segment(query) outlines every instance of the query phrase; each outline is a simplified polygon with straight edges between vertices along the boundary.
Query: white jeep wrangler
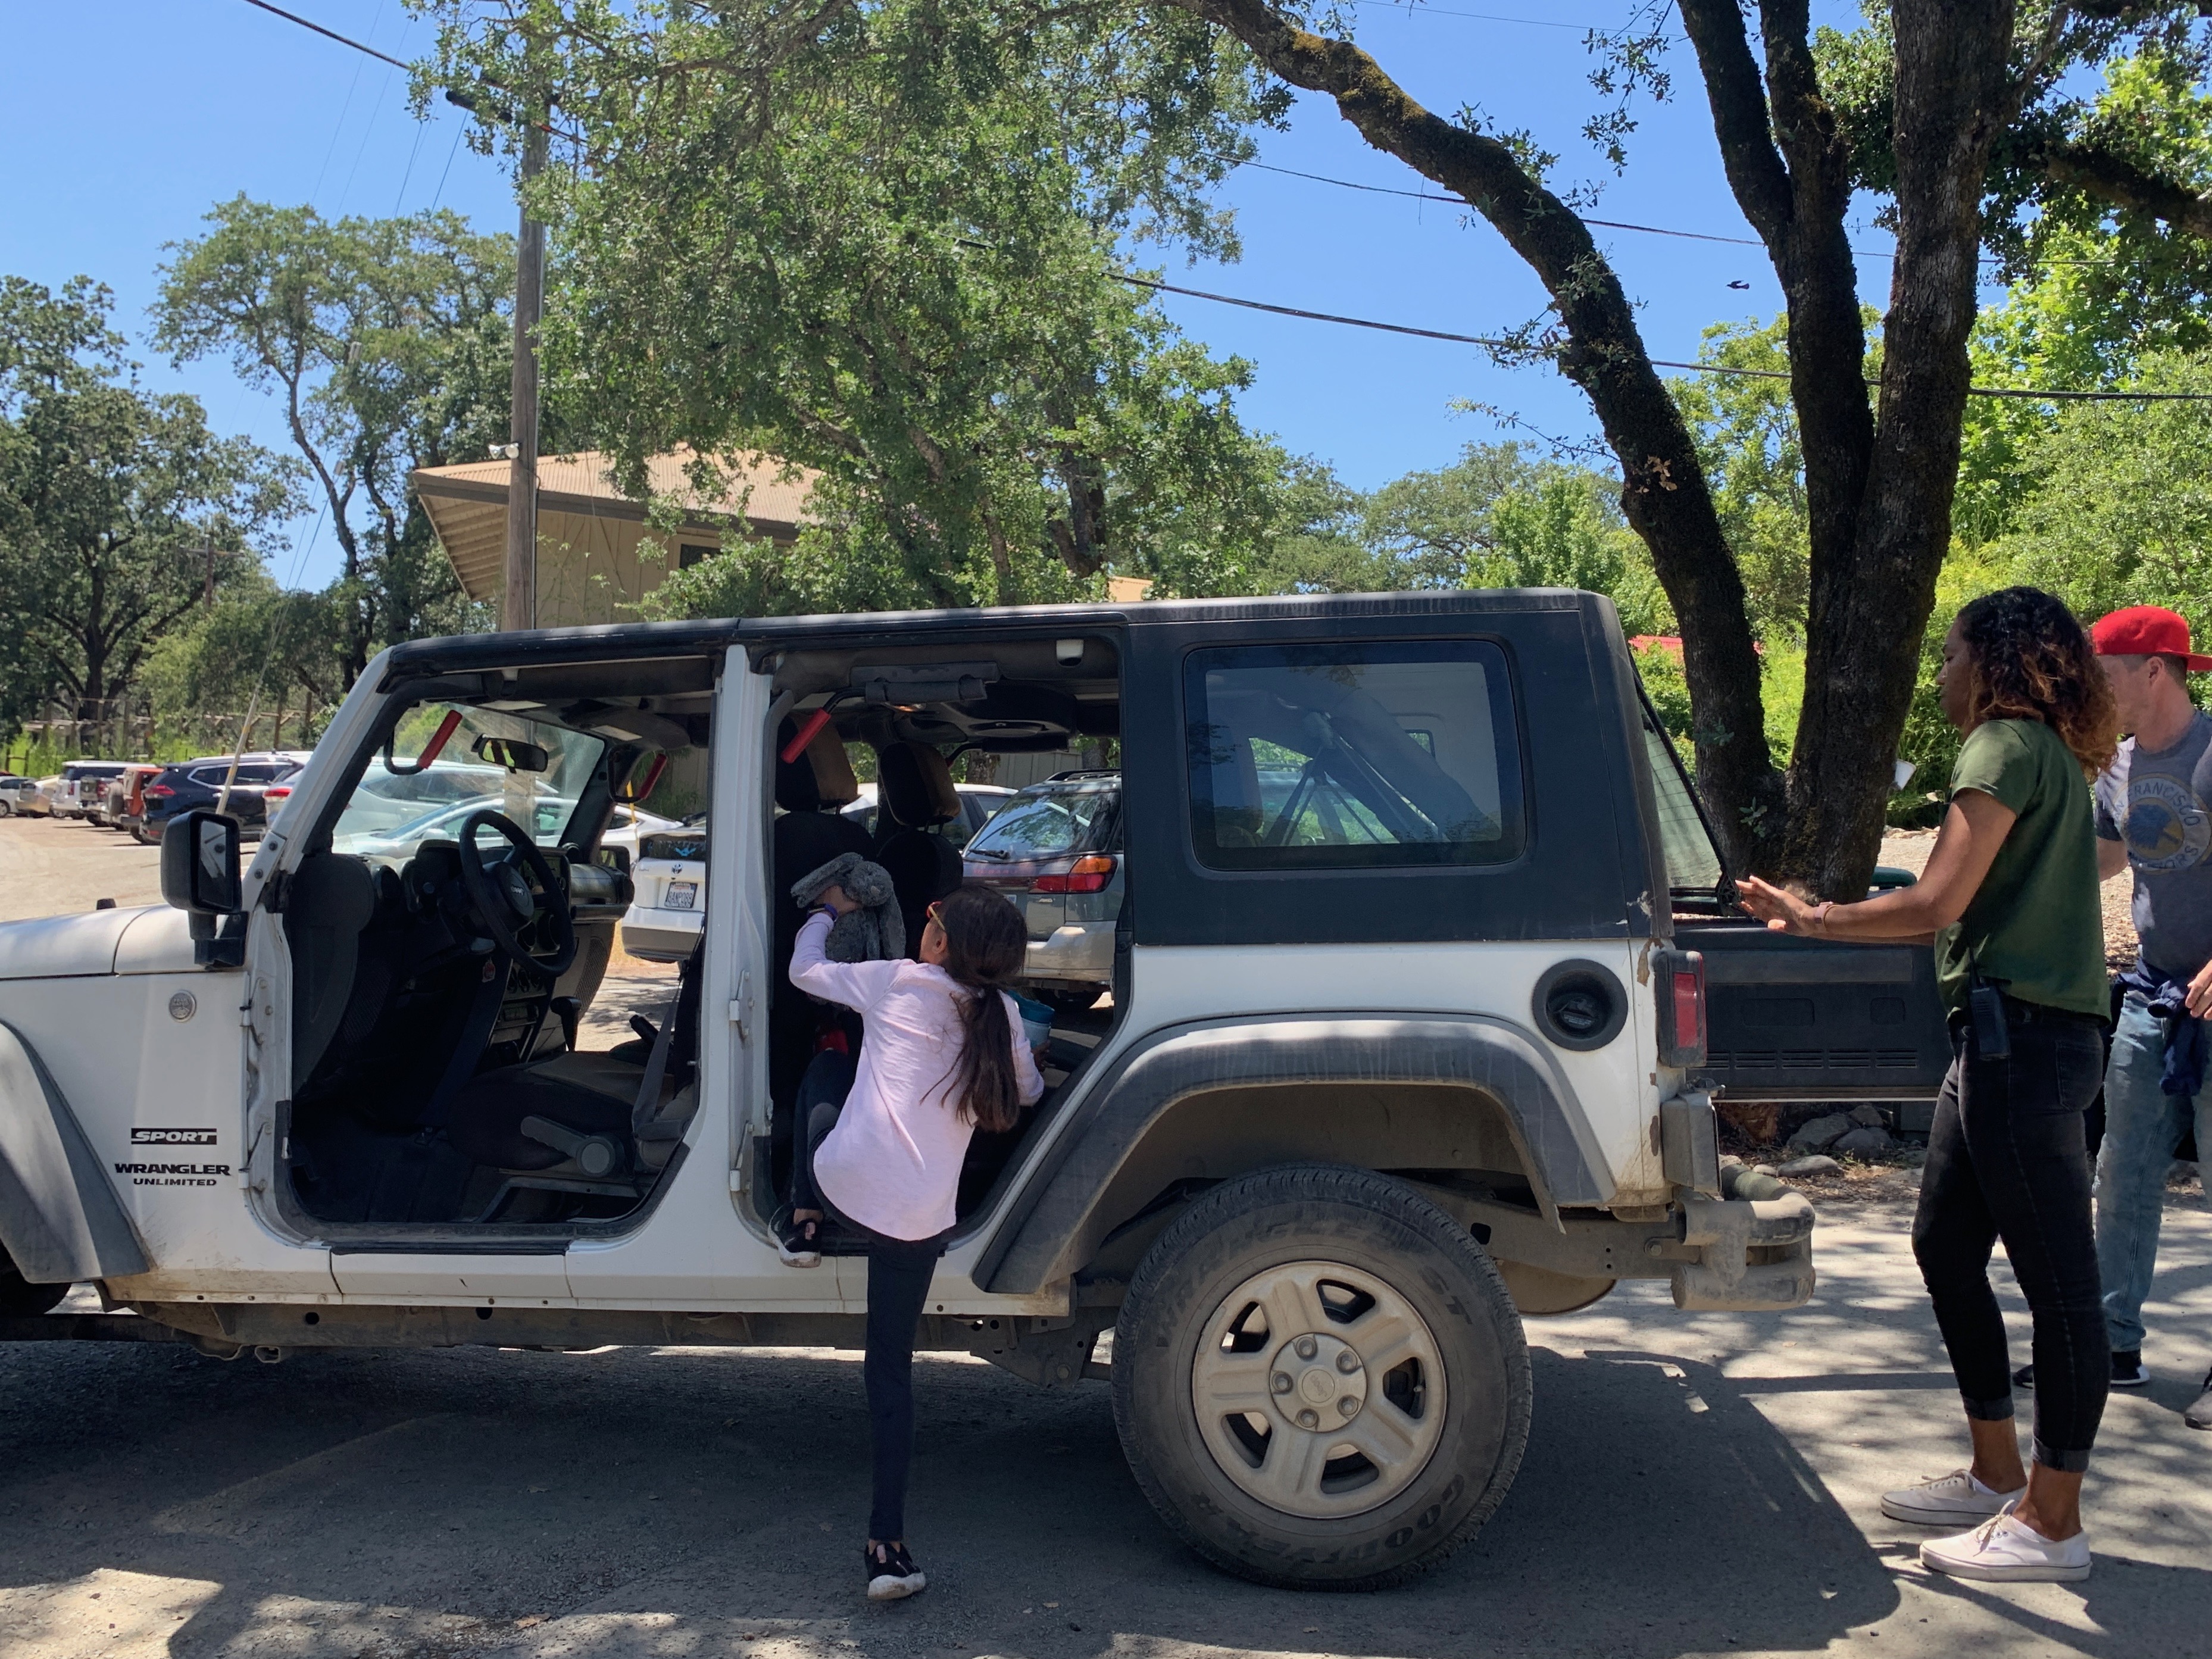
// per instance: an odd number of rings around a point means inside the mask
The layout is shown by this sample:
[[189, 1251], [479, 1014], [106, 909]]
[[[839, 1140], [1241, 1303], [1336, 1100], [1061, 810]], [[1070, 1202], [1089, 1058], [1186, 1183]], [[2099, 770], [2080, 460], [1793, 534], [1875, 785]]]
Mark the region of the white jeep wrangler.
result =
[[[1520, 1319], [1585, 1305], [1624, 1278], [1668, 1279], [1681, 1308], [1784, 1309], [1810, 1296], [1812, 1211], [1801, 1196], [1723, 1193], [1707, 1076], [1756, 1095], [1926, 1093], [1945, 1055], [1923, 951], [1863, 951], [1775, 937], [1729, 914], [1725, 881], [1674, 756], [1650, 716], [1610, 603], [1585, 592], [1506, 592], [631, 625], [415, 641], [371, 664], [242, 873], [234, 825], [206, 812], [179, 818], [164, 845], [165, 908], [98, 911], [0, 928], [0, 1336], [184, 1340], [221, 1357], [346, 1345], [860, 1345], [865, 1257], [785, 1268], [768, 1227], [789, 1170], [792, 1094], [824, 1016], [787, 983], [796, 877], [854, 846], [891, 870], [909, 918], [957, 882], [951, 757], [1117, 742], [1125, 790], [1124, 888], [1110, 999], [1059, 1018], [1043, 1102], [1016, 1132], [977, 1137], [920, 1346], [975, 1352], [1046, 1388], [1108, 1376], [1127, 1455], [1168, 1525], [1220, 1566], [1279, 1585], [1379, 1586], [1421, 1571], [1474, 1533], [1509, 1489], [1528, 1428], [1531, 1382]], [[703, 791], [714, 864], [702, 937], [666, 1007], [642, 1007], [643, 1035], [590, 1017], [630, 890], [599, 838], [667, 767]], [[382, 778], [437, 766], [501, 781], [459, 836], [392, 849], [361, 811]], [[1812, 1012], [1782, 1055], [1754, 1030], [1708, 1054], [1708, 1021], [1772, 981]], [[854, 744], [873, 750], [883, 812], [872, 839], [848, 817]], [[47, 1312], [80, 1281], [95, 1283], [106, 1314]]]

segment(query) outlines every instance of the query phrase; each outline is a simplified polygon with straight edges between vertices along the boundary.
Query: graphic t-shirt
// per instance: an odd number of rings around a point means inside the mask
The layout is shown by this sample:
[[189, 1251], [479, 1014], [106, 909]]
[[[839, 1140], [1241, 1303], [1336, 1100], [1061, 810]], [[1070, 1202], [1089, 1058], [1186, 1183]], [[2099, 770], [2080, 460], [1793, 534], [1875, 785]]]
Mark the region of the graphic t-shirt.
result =
[[2096, 786], [2096, 831], [2101, 838], [2126, 843], [2133, 882], [2132, 913], [2144, 963], [2172, 979], [2187, 981], [2212, 957], [2212, 719], [2199, 712], [2179, 742], [2163, 751], [2146, 751], [2133, 738], [2124, 742], [2113, 763]]
[[2023, 1001], [2101, 1017], [2108, 1007], [2091, 790], [2071, 752], [2052, 728], [2036, 720], [1987, 720], [1966, 736], [1954, 765], [1950, 794], [1972, 789], [1990, 795], [2017, 815], [1987, 873], [1960, 919], [1936, 934], [1936, 954], [1939, 990], [1948, 1008], [1964, 1011], [1976, 972]]

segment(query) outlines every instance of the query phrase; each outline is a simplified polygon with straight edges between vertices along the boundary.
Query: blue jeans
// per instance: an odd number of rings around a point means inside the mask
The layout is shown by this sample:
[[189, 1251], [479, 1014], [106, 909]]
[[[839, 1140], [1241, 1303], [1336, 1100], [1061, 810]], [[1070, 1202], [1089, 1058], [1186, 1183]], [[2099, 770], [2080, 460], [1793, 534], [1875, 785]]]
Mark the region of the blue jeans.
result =
[[2164, 1188], [2174, 1153], [2193, 1118], [2201, 1155], [2212, 1156], [2212, 1087], [2192, 1097], [2165, 1095], [2160, 1089], [2164, 1043], [2163, 1023], [2150, 1013], [2143, 996], [2130, 991], [2124, 1001], [2106, 1078], [2106, 1127], [2095, 1173], [2096, 1242], [2105, 1312], [2112, 1346], [2117, 1351], [2139, 1351], [2145, 1337], [2140, 1310], [2151, 1288], [2160, 1234]]

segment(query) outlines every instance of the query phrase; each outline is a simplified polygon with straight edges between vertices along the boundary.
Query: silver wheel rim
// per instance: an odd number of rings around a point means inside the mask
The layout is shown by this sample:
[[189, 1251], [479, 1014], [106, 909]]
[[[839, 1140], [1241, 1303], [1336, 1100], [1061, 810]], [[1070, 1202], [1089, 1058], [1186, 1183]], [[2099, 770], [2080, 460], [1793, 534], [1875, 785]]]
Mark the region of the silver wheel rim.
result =
[[1374, 1275], [1339, 1263], [1300, 1261], [1268, 1268], [1243, 1281], [1223, 1300], [1206, 1323], [1193, 1363], [1190, 1394], [1200, 1434], [1221, 1472], [1252, 1499], [1284, 1514], [1312, 1518], [1335, 1518], [1373, 1509], [1401, 1492], [1425, 1468], [1439, 1440], [1448, 1404], [1441, 1354], [1428, 1325], [1404, 1297]]

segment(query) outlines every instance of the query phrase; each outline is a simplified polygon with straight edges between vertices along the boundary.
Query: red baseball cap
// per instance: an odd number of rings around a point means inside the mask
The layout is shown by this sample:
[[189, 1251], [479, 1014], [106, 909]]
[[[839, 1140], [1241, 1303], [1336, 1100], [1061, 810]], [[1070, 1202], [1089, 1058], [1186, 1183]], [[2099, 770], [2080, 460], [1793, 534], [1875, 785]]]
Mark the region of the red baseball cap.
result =
[[2118, 656], [2173, 655], [2183, 657], [2190, 672], [2212, 672], [2212, 656], [2192, 653], [2187, 621], [2171, 610], [2148, 605], [2120, 609], [2095, 623], [2091, 632], [2096, 654]]

